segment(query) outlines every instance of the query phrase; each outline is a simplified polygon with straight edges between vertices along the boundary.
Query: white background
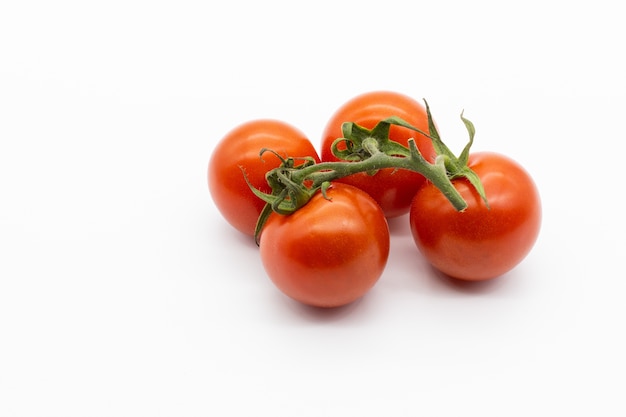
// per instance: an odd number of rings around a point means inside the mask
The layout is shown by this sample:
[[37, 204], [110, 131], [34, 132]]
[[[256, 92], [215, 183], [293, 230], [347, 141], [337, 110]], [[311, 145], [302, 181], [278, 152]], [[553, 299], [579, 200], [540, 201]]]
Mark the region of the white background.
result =
[[[622, 416], [626, 414], [625, 302], [623, 188], [626, 94], [623, 15], [618, 2], [465, 2], [335, 1], [331, 2], [161, 1], [3, 1], [0, 12], [0, 416], [251, 416], [266, 413], [277, 416], [546, 416], [567, 415]], [[254, 118], [273, 117], [300, 127], [318, 147], [321, 131], [334, 109], [357, 93], [385, 88], [428, 100], [447, 143], [459, 151], [468, 139], [458, 115], [462, 109], [478, 128], [474, 150], [495, 150], [519, 160], [534, 176], [544, 202], [542, 234], [530, 255], [513, 271], [493, 282], [461, 286], [434, 273], [413, 246], [405, 217], [391, 222], [392, 244], [388, 267], [375, 288], [359, 302], [330, 312], [306, 308], [284, 297], [265, 276], [256, 246], [225, 223], [211, 201], [206, 182], [207, 162], [217, 141], [235, 125]]]

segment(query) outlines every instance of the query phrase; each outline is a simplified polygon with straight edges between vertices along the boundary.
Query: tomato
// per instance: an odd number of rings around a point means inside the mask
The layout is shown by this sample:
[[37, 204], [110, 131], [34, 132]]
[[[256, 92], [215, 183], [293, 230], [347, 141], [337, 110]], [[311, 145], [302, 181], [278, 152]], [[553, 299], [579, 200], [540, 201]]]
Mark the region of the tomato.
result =
[[316, 193], [306, 205], [290, 215], [271, 214], [263, 228], [260, 238], [260, 252], [263, 265], [269, 277], [284, 294], [307, 305], [330, 308], [348, 304], [360, 298], [373, 287], [381, 275], [388, 259], [390, 239], [387, 221], [380, 207], [366, 192], [345, 184], [333, 183], [327, 191], [328, 200], [320, 192]]
[[[323, 132], [320, 157], [324, 161], [337, 161], [331, 150], [332, 143], [338, 138], [343, 137], [341, 125], [345, 122], [353, 122], [371, 130], [380, 120], [393, 116], [398, 116], [422, 131], [428, 133], [428, 122], [426, 109], [423, 105], [412, 98], [399, 93], [388, 91], [373, 91], [355, 97], [347, 102], [336, 111], [328, 122]], [[420, 174], [406, 170], [396, 170], [390, 168], [380, 170], [373, 176], [366, 173], [359, 173], [337, 180], [357, 187], [369, 193], [383, 209], [386, 216], [390, 218], [406, 214], [409, 210], [413, 196], [425, 181], [424, 177]], [[407, 146], [408, 139], [414, 138], [418, 148], [426, 160], [433, 162], [435, 155], [435, 151], [429, 138], [407, 128], [396, 126], [391, 126], [390, 133], [390, 139]]]
[[468, 165], [481, 179], [489, 205], [489, 209], [466, 179], [453, 180], [453, 184], [468, 204], [467, 209], [460, 212], [455, 210], [439, 190], [429, 183], [420, 189], [415, 196], [410, 211], [410, 226], [415, 243], [423, 255], [435, 268], [452, 277], [472, 281], [486, 280], [500, 276], [513, 268], [524, 259], [533, 246], [538, 236], [541, 222], [541, 203], [537, 187], [525, 169], [512, 159], [496, 153], [480, 152], [469, 155]]
[[245, 180], [242, 170], [243, 168], [252, 186], [266, 193], [271, 193], [271, 189], [265, 179], [266, 172], [279, 166], [281, 162], [279, 158], [270, 152], [264, 153], [262, 157], [258, 156], [262, 148], [269, 148], [284, 157], [312, 157], [319, 163], [319, 156], [309, 139], [298, 129], [282, 121], [267, 119], [260, 119], [247, 122], [236, 127], [225, 135], [215, 148], [210, 159], [208, 169], [208, 185], [211, 196], [217, 208], [228, 223], [246, 235], [254, 235], [256, 222], [265, 204], [262, 200], [253, 194]]

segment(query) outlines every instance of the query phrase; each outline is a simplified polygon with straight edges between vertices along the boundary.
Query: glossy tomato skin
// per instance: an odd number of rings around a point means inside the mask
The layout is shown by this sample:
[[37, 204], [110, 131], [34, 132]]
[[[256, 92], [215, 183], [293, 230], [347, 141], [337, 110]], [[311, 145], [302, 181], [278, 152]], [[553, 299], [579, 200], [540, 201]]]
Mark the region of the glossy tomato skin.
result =
[[[343, 137], [341, 125], [345, 122], [353, 122], [364, 127], [371, 129], [381, 120], [393, 116], [398, 116], [424, 132], [428, 133], [428, 121], [425, 106], [410, 97], [393, 91], [372, 91], [357, 96], [348, 101], [335, 112], [327, 123], [323, 132], [320, 153], [322, 161], [337, 161], [331, 150], [332, 143], [338, 138]], [[406, 214], [409, 210], [413, 196], [426, 180], [421, 174], [405, 170], [383, 169], [372, 176], [365, 173], [360, 173], [337, 180], [355, 186], [369, 193], [379, 204], [388, 218], [395, 217]], [[435, 156], [435, 152], [430, 139], [412, 130], [396, 126], [391, 126], [389, 138], [406, 146], [409, 138], [414, 138], [417, 146], [425, 159], [432, 162]]]
[[389, 254], [390, 239], [387, 221], [380, 207], [368, 194], [354, 187], [335, 182], [327, 191], [330, 202], [319, 192], [304, 206], [291, 215], [285, 216], [272, 213], [264, 227], [260, 239], [260, 252], [263, 265], [269, 277], [284, 294], [300, 302], [311, 306], [328, 308], [346, 305], [360, 298], [374, 286], [384, 270]]
[[453, 180], [454, 185], [469, 205], [464, 212], [457, 212], [441, 193], [430, 182], [415, 194], [410, 213], [410, 225], [414, 240], [420, 251], [435, 268], [452, 277], [470, 281], [486, 280], [500, 276], [513, 268], [526, 257], [538, 237], [541, 221], [541, 201], [536, 185], [525, 169], [512, 159], [496, 153], [481, 152], [470, 155], [468, 164], [481, 179], [490, 206], [489, 210], [467, 180]]
[[319, 157], [313, 145], [303, 132], [291, 125], [278, 120], [266, 119], [250, 120], [234, 128], [223, 137], [212, 152], [208, 168], [208, 185], [211, 196], [218, 209], [227, 222], [242, 233], [253, 236], [256, 223], [265, 203], [251, 192], [242, 172], [242, 167], [253, 186], [266, 193], [272, 193], [265, 179], [266, 172], [280, 165], [280, 159], [270, 152], [266, 152], [261, 158], [259, 154], [262, 148], [269, 148], [284, 157], [312, 157], [319, 163]]

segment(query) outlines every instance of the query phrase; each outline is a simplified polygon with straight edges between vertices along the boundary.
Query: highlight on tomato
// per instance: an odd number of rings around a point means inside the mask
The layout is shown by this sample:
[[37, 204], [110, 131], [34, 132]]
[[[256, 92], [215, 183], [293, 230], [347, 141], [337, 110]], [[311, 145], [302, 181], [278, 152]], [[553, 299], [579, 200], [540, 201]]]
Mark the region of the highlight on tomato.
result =
[[[320, 155], [322, 161], [338, 161], [331, 148], [334, 141], [343, 136], [342, 128], [343, 122], [352, 122], [360, 126], [371, 129], [380, 121], [389, 117], [395, 116], [424, 132], [428, 132], [429, 127], [427, 112], [425, 106], [409, 96], [393, 91], [370, 91], [352, 98], [335, 111], [325, 126], [322, 136]], [[400, 216], [408, 213], [413, 196], [425, 181], [425, 177], [416, 172], [391, 168], [380, 169], [374, 174], [363, 172], [335, 180], [352, 185], [365, 191], [373, 197], [381, 207], [388, 218]], [[430, 139], [424, 135], [401, 126], [393, 125], [390, 130], [389, 139], [408, 147], [408, 139], [413, 138], [423, 157], [430, 162], [434, 160], [435, 152]]]
[[379, 205], [365, 192], [347, 184], [333, 183], [323, 192], [316, 192], [308, 203], [291, 214], [285, 216], [272, 211], [260, 234], [259, 244], [262, 263], [271, 281], [286, 295], [300, 302], [311, 306], [328, 308], [346, 305], [364, 296], [378, 281], [387, 263], [390, 246], [390, 239], [387, 221]]
[[410, 226], [415, 243], [423, 255], [436, 269], [454, 278], [471, 281], [487, 280], [501, 276], [515, 267], [527, 256], [538, 238], [542, 214], [540, 197], [537, 187], [528, 172], [518, 163], [507, 156], [490, 152], [478, 152], [469, 155], [467, 166], [480, 178], [486, 201], [479, 194], [476, 188], [465, 178], [453, 179], [453, 184], [469, 206], [463, 211], [456, 211], [437, 188], [428, 183], [415, 194], [410, 211]]
[[[266, 203], [256, 197], [250, 188], [249, 184], [264, 192], [272, 192], [265, 178], [265, 174], [272, 169], [278, 167], [283, 162], [280, 157], [296, 157], [311, 158], [317, 162], [320, 160], [316, 150], [304, 133], [295, 127], [285, 122], [271, 119], [259, 119], [249, 121], [235, 127], [222, 138], [213, 151], [208, 166], [208, 185], [211, 196], [220, 213], [229, 224], [244, 234], [254, 236], [257, 221]], [[271, 148], [274, 152], [261, 153], [264, 148]]]

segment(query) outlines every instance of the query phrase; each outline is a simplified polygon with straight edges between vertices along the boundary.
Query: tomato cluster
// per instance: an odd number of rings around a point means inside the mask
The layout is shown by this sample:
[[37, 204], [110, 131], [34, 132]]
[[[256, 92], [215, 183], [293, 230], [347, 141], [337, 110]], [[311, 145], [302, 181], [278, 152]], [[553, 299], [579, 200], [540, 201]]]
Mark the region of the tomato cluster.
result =
[[[511, 158], [496, 153], [478, 152], [461, 159], [464, 171], [473, 174], [466, 176], [450, 173], [448, 181], [467, 205], [461, 210], [453, 206], [435, 182], [415, 170], [389, 167], [340, 176], [307, 193], [308, 188], [292, 184], [289, 174], [305, 166], [324, 173], [341, 164], [349, 164], [337, 155], [349, 145], [337, 140], [345, 135], [346, 122], [372, 130], [380, 121], [395, 117], [403, 120], [388, 127], [388, 139], [401, 145], [433, 166], [441, 157], [442, 142], [434, 142], [436, 129], [428, 108], [406, 95], [388, 91], [374, 91], [354, 97], [336, 111], [325, 126], [319, 156], [310, 140], [297, 128], [278, 120], [254, 120], [232, 129], [218, 144], [209, 160], [208, 175], [209, 190], [215, 204], [227, 222], [244, 234], [257, 237], [263, 265], [270, 279], [286, 295], [305, 304], [320, 307], [337, 307], [355, 301], [372, 288], [381, 276], [387, 263], [390, 245], [390, 234], [386, 218], [409, 214], [409, 226], [419, 252], [438, 270], [454, 278], [470, 281], [479, 281], [498, 277], [515, 267], [530, 251], [538, 237], [541, 220], [541, 204], [538, 190], [528, 172]], [[281, 213], [278, 202], [296, 202], [298, 189], [305, 190], [306, 203], [289, 213]], [[274, 186], [284, 187], [279, 196]]]

